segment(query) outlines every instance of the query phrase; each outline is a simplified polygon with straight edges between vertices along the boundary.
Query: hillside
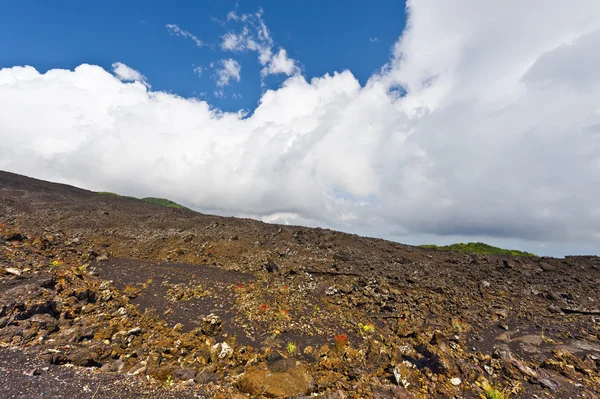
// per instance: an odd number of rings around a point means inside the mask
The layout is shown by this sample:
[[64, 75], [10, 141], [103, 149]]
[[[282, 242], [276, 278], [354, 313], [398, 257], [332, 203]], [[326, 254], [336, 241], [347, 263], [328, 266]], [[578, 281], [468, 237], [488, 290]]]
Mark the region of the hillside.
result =
[[177, 207], [93, 192], [0, 171], [0, 369], [5, 377], [0, 380], [0, 391], [7, 397], [32, 398], [243, 398], [281, 397], [304, 398], [597, 398], [600, 393], [599, 291], [600, 261], [599, 257], [552, 258], [439, 251], [327, 230], [267, 224], [252, 220], [212, 216]]

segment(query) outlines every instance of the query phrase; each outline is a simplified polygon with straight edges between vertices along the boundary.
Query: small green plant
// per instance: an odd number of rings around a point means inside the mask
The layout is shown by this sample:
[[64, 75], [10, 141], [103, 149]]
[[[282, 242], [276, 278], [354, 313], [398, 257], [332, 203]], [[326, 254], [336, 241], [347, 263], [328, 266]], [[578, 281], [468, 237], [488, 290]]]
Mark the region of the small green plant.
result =
[[296, 353], [297, 353], [297, 345], [293, 342], [289, 342], [286, 347], [288, 354], [293, 355]]
[[486, 399], [507, 399], [509, 398], [509, 394], [506, 390], [502, 391], [499, 390], [494, 388], [492, 388], [485, 391]]
[[77, 269], [80, 273], [86, 273], [88, 272], [87, 267], [88, 269], [89, 264], [83, 264], [85, 265], [78, 266]]
[[363, 325], [362, 323], [359, 323], [358, 326], [361, 331], [361, 333], [368, 334], [373, 334], [375, 330], [375, 328], [374, 324], [369, 322], [369, 323]]
[[457, 332], [460, 333], [464, 332], [466, 330], [465, 326], [459, 319], [455, 318], [453, 318], [451, 322], [452, 324], [453, 329]]
[[171, 387], [174, 383], [173, 379], [171, 375], [169, 375], [165, 381], [165, 383], [164, 383], [167, 388]]

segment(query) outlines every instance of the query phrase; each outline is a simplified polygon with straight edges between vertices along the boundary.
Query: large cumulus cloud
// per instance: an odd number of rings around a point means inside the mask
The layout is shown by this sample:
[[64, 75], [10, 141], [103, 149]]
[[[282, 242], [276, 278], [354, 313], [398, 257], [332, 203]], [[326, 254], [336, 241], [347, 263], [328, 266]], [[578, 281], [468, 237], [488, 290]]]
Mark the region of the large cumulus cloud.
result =
[[0, 71], [0, 168], [91, 188], [140, 195], [164, 196], [212, 212], [258, 217], [266, 220], [319, 225], [407, 240], [419, 236], [497, 237], [546, 244], [575, 242], [593, 246], [600, 243], [600, 54], [600, 3], [581, 1], [577, 7], [558, 1], [484, 3], [475, 1], [452, 2], [417, 1], [408, 3], [409, 24], [392, 51], [390, 61], [362, 87], [349, 70], [311, 79], [293, 75], [279, 89], [266, 91], [253, 113], [223, 113], [206, 102], [151, 90], [145, 82], [124, 82], [96, 65], [81, 65], [72, 71], [55, 69], [41, 74], [31, 67], [6, 68]]

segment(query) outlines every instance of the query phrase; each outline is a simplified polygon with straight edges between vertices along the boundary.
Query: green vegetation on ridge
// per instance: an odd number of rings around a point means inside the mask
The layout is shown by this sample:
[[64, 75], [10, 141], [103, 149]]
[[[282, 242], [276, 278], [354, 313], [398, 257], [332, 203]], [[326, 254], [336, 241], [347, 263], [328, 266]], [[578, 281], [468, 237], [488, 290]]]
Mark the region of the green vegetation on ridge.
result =
[[121, 195], [111, 192], [98, 192], [98, 194], [109, 196], [117, 198], [129, 199], [138, 200], [138, 198], [129, 196], [125, 196]]
[[178, 209], [189, 209], [173, 201], [167, 199], [161, 198], [149, 197], [145, 197], [147, 198], [142, 198], [142, 201], [161, 205], [166, 207]]
[[129, 196], [125, 196], [121, 195], [111, 192], [98, 192], [98, 194], [103, 195], [119, 198], [135, 200], [140, 200], [146, 202], [160, 205], [171, 208], [178, 209], [190, 209], [183, 206], [173, 201], [166, 199], [162, 198], [148, 197], [139, 199], [135, 197]]
[[421, 248], [431, 248], [443, 251], [450, 251], [481, 254], [492, 255], [528, 256], [536, 256], [535, 254], [523, 251], [503, 249], [479, 242], [471, 242], [467, 243], [458, 243], [445, 246], [439, 246], [432, 244], [420, 245]]

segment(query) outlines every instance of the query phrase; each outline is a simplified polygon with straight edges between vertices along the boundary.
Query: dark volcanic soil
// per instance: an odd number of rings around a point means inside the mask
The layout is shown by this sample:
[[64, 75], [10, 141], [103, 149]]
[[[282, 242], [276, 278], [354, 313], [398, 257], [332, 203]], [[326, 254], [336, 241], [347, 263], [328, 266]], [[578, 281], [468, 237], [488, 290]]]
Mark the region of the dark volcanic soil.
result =
[[[246, 397], [303, 397], [313, 393], [329, 398], [463, 398], [492, 397], [494, 388], [513, 398], [598, 398], [600, 394], [600, 261], [599, 257], [517, 258], [439, 252], [321, 229], [270, 225], [251, 220], [216, 217], [128, 199], [110, 197], [83, 190], [0, 172], [0, 343], [0, 391], [14, 397], [90, 397]], [[43, 370], [37, 375], [27, 376], [34, 369]]]
[[[201, 326], [203, 317], [209, 314], [218, 314], [223, 322], [223, 333], [231, 335], [237, 334], [239, 343], [250, 344], [249, 338], [232, 322], [237, 313], [235, 304], [235, 287], [239, 284], [248, 284], [254, 281], [253, 275], [204, 265], [195, 265], [183, 263], [153, 262], [130, 259], [112, 258], [106, 261], [91, 263], [90, 270], [96, 271], [101, 278], [112, 281], [118, 289], [125, 290], [129, 287], [138, 288], [132, 296], [131, 303], [138, 305], [141, 310], [154, 309], [173, 327], [179, 323], [183, 325], [182, 331], [188, 331]], [[198, 296], [188, 299], [178, 298], [177, 294], [192, 291]]]
[[146, 398], [151, 399], [188, 399], [206, 397], [185, 387], [169, 390], [148, 384], [138, 378], [120, 374], [96, 373], [86, 368], [50, 365], [46, 362], [37, 358], [37, 352], [33, 351], [4, 348], [0, 348], [0, 398], [31, 399], [40, 399], [87, 398], [104, 399]]

